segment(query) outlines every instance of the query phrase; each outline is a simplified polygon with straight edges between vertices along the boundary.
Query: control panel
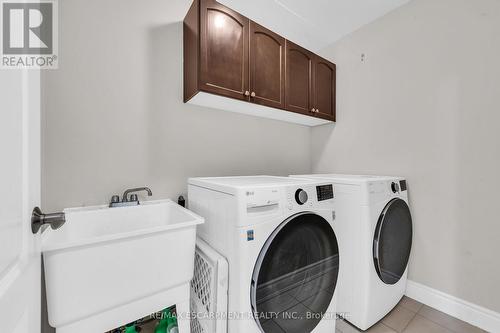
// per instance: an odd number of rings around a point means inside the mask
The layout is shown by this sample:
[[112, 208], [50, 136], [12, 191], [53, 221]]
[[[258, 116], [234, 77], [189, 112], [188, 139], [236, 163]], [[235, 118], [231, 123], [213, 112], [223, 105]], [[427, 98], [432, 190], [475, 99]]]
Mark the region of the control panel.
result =
[[291, 186], [286, 189], [286, 206], [287, 210], [291, 210], [296, 209], [300, 210], [311, 209], [320, 203], [326, 203], [330, 200], [334, 198], [334, 188], [332, 184], [306, 184], [301, 186]]
[[394, 194], [395, 194], [406, 191], [407, 189], [407, 187], [406, 180], [399, 180], [401, 181], [391, 182], [391, 189]]
[[331, 184], [326, 184], [328, 185], [324, 185], [316, 186], [317, 198], [318, 201], [322, 201], [327, 200], [334, 198], [333, 185]]
[[400, 180], [400, 190], [402, 191], [406, 191], [407, 189], [407, 187], [406, 180]]

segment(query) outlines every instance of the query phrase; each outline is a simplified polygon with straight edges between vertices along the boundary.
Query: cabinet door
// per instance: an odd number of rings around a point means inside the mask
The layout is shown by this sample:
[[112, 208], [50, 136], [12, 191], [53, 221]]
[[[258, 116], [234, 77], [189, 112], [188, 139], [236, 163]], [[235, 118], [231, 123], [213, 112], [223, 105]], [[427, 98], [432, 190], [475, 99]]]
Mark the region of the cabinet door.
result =
[[277, 108], [285, 108], [285, 39], [269, 30], [251, 21], [250, 24], [250, 88], [251, 96], [250, 101], [259, 104]]
[[316, 109], [315, 115], [322, 118], [335, 121], [336, 101], [335, 103], [336, 95], [336, 65], [322, 58], [315, 56], [314, 67], [313, 91], [314, 99], [313, 107]]
[[201, 0], [200, 13], [200, 32], [201, 36], [200, 49], [200, 89], [209, 92], [229, 97], [240, 99], [249, 99], [245, 92], [249, 90], [248, 85], [248, 52], [249, 20], [236, 12], [212, 0]]
[[285, 83], [286, 87], [285, 91], [286, 109], [290, 111], [307, 114], [311, 114], [312, 104], [313, 104], [312, 95], [312, 76], [313, 54], [307, 50], [299, 46], [292, 43], [287, 40], [286, 43], [286, 74]]

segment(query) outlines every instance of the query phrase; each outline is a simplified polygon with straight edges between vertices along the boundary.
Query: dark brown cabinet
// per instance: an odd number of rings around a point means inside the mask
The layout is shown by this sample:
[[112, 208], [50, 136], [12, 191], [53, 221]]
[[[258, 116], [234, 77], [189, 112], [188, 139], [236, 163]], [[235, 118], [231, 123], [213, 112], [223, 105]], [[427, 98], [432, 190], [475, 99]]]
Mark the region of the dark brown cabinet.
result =
[[335, 103], [336, 95], [335, 97], [336, 89], [336, 66], [332, 63], [316, 55], [313, 64], [313, 91], [314, 101], [313, 103], [314, 113], [319, 117], [330, 120], [335, 121]]
[[267, 106], [278, 108], [285, 108], [285, 39], [278, 35], [254, 22], [250, 22], [250, 94], [250, 101], [256, 103]]
[[311, 114], [313, 106], [313, 91], [312, 87], [313, 79], [313, 62], [314, 54], [307, 50], [291, 42], [286, 41], [286, 109], [290, 111], [306, 114]]
[[200, 89], [225, 96], [240, 99], [246, 99], [245, 91], [248, 91], [248, 74], [249, 20], [243, 16], [211, 0], [201, 1], [200, 16], [200, 32], [202, 37], [200, 41]]
[[[227, 110], [310, 125], [320, 124], [329, 121], [335, 121], [335, 68], [334, 64], [293, 43], [213, 0], [195, 0], [184, 20], [184, 101]], [[227, 97], [251, 103], [231, 102], [216, 96]]]
[[184, 103], [201, 91], [241, 100], [248, 100], [249, 92], [249, 71], [248, 66], [249, 50], [249, 20], [236, 12], [212, 0], [195, 0], [187, 14], [184, 20], [183, 32], [184, 44]]
[[333, 121], [335, 121], [335, 92], [336, 68], [334, 64], [291, 42], [286, 41], [286, 109], [292, 111], [310, 115]]

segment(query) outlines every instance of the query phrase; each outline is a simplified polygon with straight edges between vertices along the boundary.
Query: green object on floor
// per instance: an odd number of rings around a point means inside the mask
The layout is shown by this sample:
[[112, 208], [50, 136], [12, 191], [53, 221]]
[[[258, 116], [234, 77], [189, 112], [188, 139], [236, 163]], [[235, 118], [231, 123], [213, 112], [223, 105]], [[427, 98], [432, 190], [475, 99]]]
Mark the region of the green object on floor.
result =
[[171, 315], [168, 322], [166, 332], [169, 333], [178, 333], [178, 328], [177, 321], [176, 317], [172, 314]]
[[137, 328], [136, 330], [136, 325], [134, 324], [130, 324], [126, 325], [124, 333], [138, 333]]
[[166, 309], [162, 311], [162, 318], [159, 322], [155, 329], [155, 333], [166, 333], [168, 332], [167, 329], [169, 323], [169, 319], [171, 316], [171, 314], [170, 309]]
[[155, 329], [155, 333], [178, 333], [178, 329], [177, 320], [173, 313], [170, 309], [166, 309], [162, 311], [163, 315], [162, 318], [158, 324]]

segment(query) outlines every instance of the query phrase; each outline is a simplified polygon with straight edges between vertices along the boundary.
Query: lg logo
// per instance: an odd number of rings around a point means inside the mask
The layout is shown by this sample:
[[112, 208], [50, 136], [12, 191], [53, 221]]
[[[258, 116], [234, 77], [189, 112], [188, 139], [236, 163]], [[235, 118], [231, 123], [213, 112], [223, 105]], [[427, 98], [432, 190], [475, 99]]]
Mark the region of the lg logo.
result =
[[53, 50], [53, 3], [47, 2], [34, 3], [4, 2], [3, 5], [3, 54], [52, 54]]

